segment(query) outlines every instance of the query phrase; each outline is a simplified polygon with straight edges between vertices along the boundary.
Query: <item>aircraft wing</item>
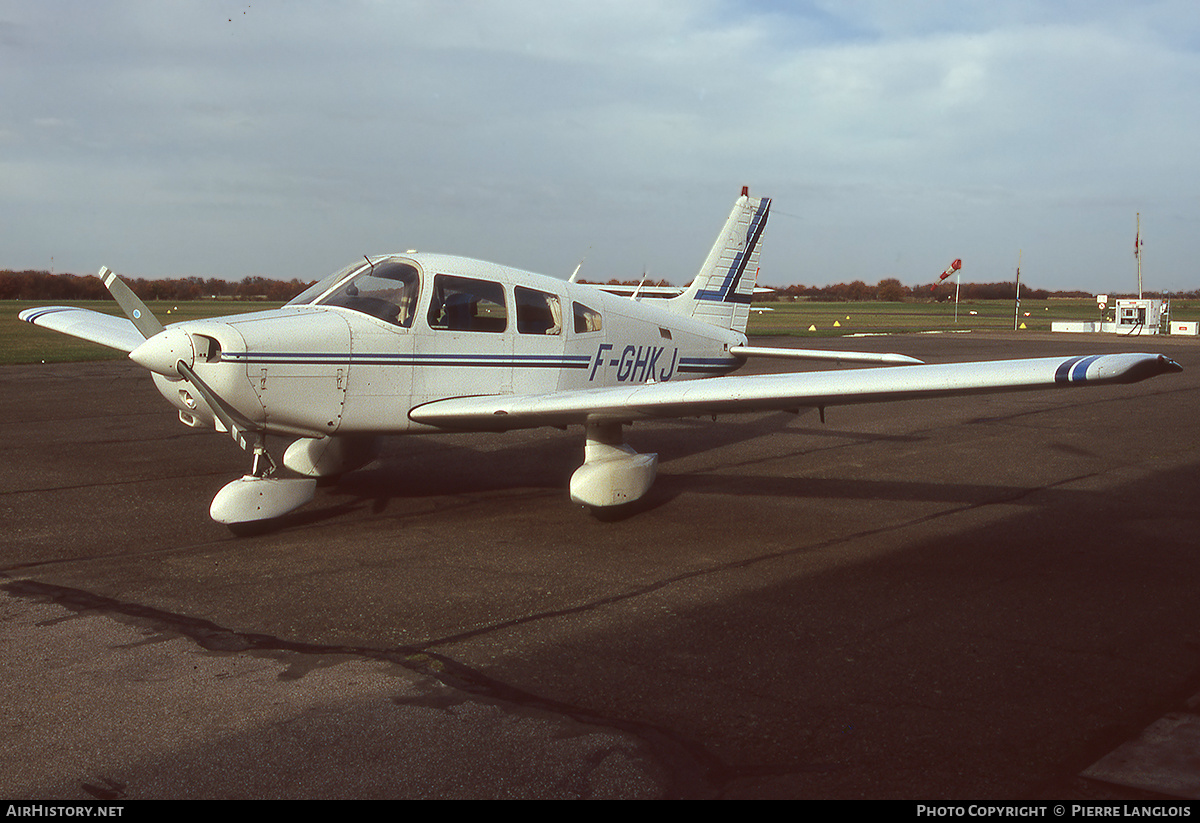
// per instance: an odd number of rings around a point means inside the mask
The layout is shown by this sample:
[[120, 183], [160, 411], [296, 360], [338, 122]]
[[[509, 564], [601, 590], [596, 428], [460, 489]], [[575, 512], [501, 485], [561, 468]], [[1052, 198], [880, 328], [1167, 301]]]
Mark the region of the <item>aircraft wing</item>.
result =
[[147, 340], [130, 320], [86, 309], [60, 306], [27, 309], [19, 313], [19, 318], [27, 322], [119, 350], [129, 352]]
[[1161, 374], [1182, 370], [1174, 360], [1158, 354], [1111, 354], [1101, 355], [927, 365], [767, 375], [733, 376], [577, 390], [538, 395], [503, 395], [463, 397], [433, 401], [412, 409], [409, 416], [416, 422], [449, 429], [502, 430], [554, 425], [614, 422], [746, 412], [780, 410], [1000, 392], [1136, 382]]

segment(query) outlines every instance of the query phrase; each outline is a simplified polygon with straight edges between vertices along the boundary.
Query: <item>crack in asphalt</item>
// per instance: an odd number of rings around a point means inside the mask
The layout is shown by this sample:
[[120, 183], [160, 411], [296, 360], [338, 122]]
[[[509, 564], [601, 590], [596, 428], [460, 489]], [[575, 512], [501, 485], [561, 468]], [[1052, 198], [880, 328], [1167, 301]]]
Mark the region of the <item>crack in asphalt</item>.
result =
[[[552, 713], [584, 724], [621, 731], [643, 741], [671, 777], [670, 795], [683, 798], [717, 797], [732, 780], [839, 768], [838, 764], [757, 764], [727, 765], [698, 742], [684, 738], [672, 729], [601, 713], [530, 692], [487, 675], [435, 650], [524, 625], [591, 612], [693, 580], [743, 569], [804, 553], [810, 553], [935, 521], [985, 507], [1017, 503], [1029, 496], [1106, 473], [1100, 470], [1038, 486], [1005, 488], [1005, 493], [906, 520], [812, 543], [693, 570], [575, 606], [520, 616], [454, 634], [389, 648], [290, 641], [263, 633], [234, 631], [206, 620], [102, 596], [87, 591], [26, 579], [16, 580], [0, 585], [0, 589], [19, 597], [55, 603], [77, 613], [94, 612], [131, 617], [186, 637], [206, 651], [227, 653], [276, 652], [310, 656], [341, 656], [395, 664], [474, 698]], [[1047, 413], [1046, 408], [993, 417], [984, 416], [964, 421], [964, 425], [1009, 422], [1016, 418]], [[816, 450], [850, 448], [863, 443], [856, 441], [820, 446]], [[1078, 406], [1112, 402], [1105, 398], [1074, 404]], [[909, 438], [925, 432], [908, 432]]]
[[671, 730], [648, 723], [603, 715], [585, 708], [537, 695], [490, 677], [446, 655], [428, 649], [431, 643], [383, 648], [290, 641], [262, 633], [233, 631], [210, 621], [110, 598], [78, 589], [21, 578], [0, 586], [0, 590], [21, 598], [56, 604], [76, 613], [117, 614], [151, 624], [154, 629], [182, 635], [206, 651], [222, 653], [277, 652], [313, 656], [339, 656], [383, 662], [399, 666], [475, 698], [553, 714], [590, 726], [620, 731], [642, 741], [669, 776], [668, 797], [683, 799], [713, 798], [719, 795], [714, 788], [725, 784], [733, 771], [699, 743], [684, 738]]
[[655, 592], [686, 581], [746, 568], [798, 554], [816, 551], [937, 520], [987, 506], [1012, 504], [1040, 491], [1092, 477], [1091, 473], [1036, 487], [1012, 489], [1009, 494], [822, 541], [675, 575], [623, 592], [567, 608], [529, 614], [463, 632], [389, 648], [289, 641], [264, 633], [234, 631], [207, 620], [122, 601], [78, 589], [23, 578], [1, 585], [0, 590], [23, 598], [55, 603], [77, 613], [96, 612], [131, 617], [186, 637], [207, 651], [224, 653], [277, 652], [314, 656], [344, 656], [398, 665], [475, 698], [548, 712], [589, 725], [618, 730], [643, 741], [671, 777], [670, 796], [680, 798], [718, 798], [730, 781], [803, 771], [837, 769], [838, 764], [742, 764], [735, 767], [725, 763], [701, 744], [662, 726], [597, 713], [589, 709], [542, 696], [500, 681], [435, 650], [519, 626], [593, 611]]
[[104, 489], [153, 484], [165, 481], [184, 480], [207, 477], [223, 477], [228, 476], [229, 472], [225, 470], [213, 470], [206, 472], [189, 472], [182, 474], [157, 476], [149, 478], [82, 483], [76, 484], [24, 488], [0, 491], [0, 498], [11, 496], [35, 493], [73, 491], [91, 489]]

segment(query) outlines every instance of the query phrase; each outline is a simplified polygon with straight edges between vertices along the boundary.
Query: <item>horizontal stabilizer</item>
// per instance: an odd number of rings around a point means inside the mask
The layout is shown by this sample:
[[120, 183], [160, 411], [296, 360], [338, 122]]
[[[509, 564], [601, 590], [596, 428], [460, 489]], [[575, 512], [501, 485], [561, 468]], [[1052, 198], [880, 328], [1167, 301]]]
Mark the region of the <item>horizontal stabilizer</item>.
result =
[[20, 319], [33, 324], [125, 352], [130, 352], [146, 340], [129, 319], [114, 316], [86, 309], [60, 306], [26, 309], [18, 314]]
[[628, 297], [637, 296], [643, 298], [669, 298], [678, 296], [683, 292], [683, 288], [670, 286], [609, 285], [605, 284], [583, 284], [590, 285], [599, 290], [619, 296]]
[[741, 359], [756, 357], [835, 361], [853, 363], [873, 363], [899, 365], [910, 365], [923, 364], [921, 360], [902, 354], [888, 353], [847, 352], [843, 351], [738, 346], [730, 347], [730, 354]]
[[1174, 360], [1158, 354], [1110, 354], [1102, 355], [893, 367], [785, 374], [734, 376], [581, 390], [539, 395], [466, 397], [434, 401], [412, 409], [409, 416], [416, 422], [438, 427], [498, 431], [545, 426], [778, 410], [1077, 386], [1131, 383], [1182, 369]]

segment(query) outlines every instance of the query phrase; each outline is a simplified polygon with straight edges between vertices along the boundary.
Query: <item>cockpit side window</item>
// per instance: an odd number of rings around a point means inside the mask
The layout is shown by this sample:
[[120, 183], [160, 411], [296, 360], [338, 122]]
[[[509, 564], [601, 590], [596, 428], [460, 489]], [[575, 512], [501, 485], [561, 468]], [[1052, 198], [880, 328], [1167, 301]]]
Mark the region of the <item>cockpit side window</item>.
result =
[[428, 319], [430, 327], [437, 330], [499, 332], [506, 331], [508, 315], [503, 286], [497, 282], [440, 274], [434, 276], [434, 291], [430, 304]]
[[602, 317], [600, 313], [577, 302], [572, 302], [573, 310], [574, 332], [581, 333], [600, 331], [602, 327]]
[[321, 305], [340, 306], [367, 314], [403, 328], [411, 328], [420, 284], [419, 272], [412, 264], [397, 260], [387, 260], [371, 266], [367, 266], [350, 280], [320, 301]]
[[514, 287], [518, 331], [523, 334], [552, 335], [562, 335], [562, 309], [559, 297], [553, 294], [518, 286]]

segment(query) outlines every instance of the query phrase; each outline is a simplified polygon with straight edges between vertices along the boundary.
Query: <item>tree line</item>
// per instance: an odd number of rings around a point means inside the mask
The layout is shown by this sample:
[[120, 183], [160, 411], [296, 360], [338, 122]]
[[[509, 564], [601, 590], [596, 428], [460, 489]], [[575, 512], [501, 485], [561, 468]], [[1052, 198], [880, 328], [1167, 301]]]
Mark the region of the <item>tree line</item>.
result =
[[[848, 302], [867, 301], [902, 302], [916, 300], [942, 301], [955, 299], [955, 287], [952, 282], [940, 284], [932, 283], [909, 287], [894, 278], [887, 278], [872, 286], [860, 280], [823, 286], [792, 285], [777, 291], [775, 299], [780, 300], [803, 298], [814, 301]], [[962, 283], [958, 290], [959, 300], [970, 300], [1013, 299], [1016, 292], [1015, 281], [994, 283]], [[1022, 299], [1045, 299], [1051, 296], [1091, 296], [1083, 292], [1050, 292], [1044, 289], [1033, 289], [1023, 284], [1020, 293]]]
[[[956, 293], [955, 284], [951, 281], [907, 287], [895, 278], [887, 278], [872, 286], [860, 281], [822, 286], [793, 285], [776, 291], [774, 295], [765, 297], [766, 300], [785, 300], [804, 299], [814, 301], [844, 302], [865, 301], [901, 302], [910, 301], [954, 301]], [[1016, 281], [989, 283], [963, 282], [958, 289], [959, 301], [980, 300], [1013, 300], [1016, 292]], [[1020, 299], [1041, 300], [1052, 298], [1093, 298], [1095, 293], [1078, 290], [1066, 290], [1050, 291], [1021, 284]], [[1191, 291], [1170, 293], [1142, 292], [1148, 298], [1200, 299], [1200, 289]], [[1110, 297], [1135, 297], [1134, 292], [1112, 293]]]
[[[240, 281], [231, 282], [222, 279], [193, 277], [178, 279], [123, 279], [141, 300], [192, 300], [226, 298], [283, 302], [291, 299], [313, 283], [296, 280], [282, 281], [256, 276], [249, 276]], [[97, 275], [52, 274], [46, 271], [19, 271], [0, 270], [0, 300], [92, 300], [107, 299], [110, 295]]]
[[[240, 281], [196, 277], [150, 280], [139, 278], [126, 280], [131, 289], [143, 300], [253, 299], [286, 302], [313, 283], [296, 280], [283, 281], [250, 275]], [[792, 285], [775, 291], [773, 295], [757, 295], [755, 300], [778, 301], [801, 299], [814, 301], [845, 302], [875, 301], [895, 302], [955, 299], [954, 283], [931, 283], [909, 287], [894, 278], [886, 278], [871, 286], [860, 280], [823, 286]], [[52, 274], [46, 271], [22, 271], [2, 270], [0, 274], [0, 300], [95, 300], [108, 298], [108, 292], [99, 278], [93, 275]], [[959, 300], [1013, 300], [1016, 283], [1011, 281], [995, 283], [962, 283], [959, 289]], [[1021, 285], [1021, 299], [1039, 300], [1054, 297], [1092, 297], [1092, 293], [1080, 291], [1049, 291]], [[1146, 297], [1174, 297], [1180, 299], [1200, 299], [1200, 289], [1170, 295], [1146, 291]], [[613, 279], [605, 285], [637, 286], [641, 280], [620, 281]], [[670, 286], [666, 279], [644, 284], [648, 286]], [[1112, 294], [1114, 298], [1133, 294]]]

